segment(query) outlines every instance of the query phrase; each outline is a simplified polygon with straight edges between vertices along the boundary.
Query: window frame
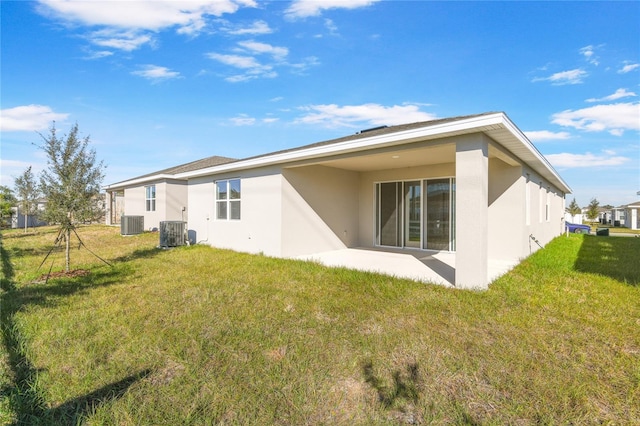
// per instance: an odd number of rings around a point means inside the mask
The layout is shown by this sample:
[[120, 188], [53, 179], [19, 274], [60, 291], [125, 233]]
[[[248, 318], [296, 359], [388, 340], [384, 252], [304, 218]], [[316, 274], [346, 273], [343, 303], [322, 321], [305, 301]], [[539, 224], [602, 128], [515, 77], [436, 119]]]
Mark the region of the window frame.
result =
[[221, 221], [237, 221], [241, 220], [241, 178], [231, 178], [229, 179], [218, 180], [214, 182], [215, 192], [215, 219]]
[[155, 183], [154, 185], [149, 185], [145, 186], [145, 212], [155, 212], [156, 208], [157, 192]]

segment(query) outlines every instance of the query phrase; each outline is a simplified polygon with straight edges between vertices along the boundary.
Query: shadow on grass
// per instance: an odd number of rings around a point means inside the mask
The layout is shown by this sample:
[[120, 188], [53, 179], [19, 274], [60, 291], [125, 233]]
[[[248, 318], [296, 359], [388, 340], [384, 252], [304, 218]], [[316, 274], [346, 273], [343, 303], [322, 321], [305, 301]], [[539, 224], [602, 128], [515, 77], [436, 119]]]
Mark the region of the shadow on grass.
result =
[[82, 424], [82, 419], [94, 412], [99, 406], [122, 396], [131, 385], [150, 374], [150, 370], [144, 370], [119, 381], [110, 384], [95, 391], [66, 402], [55, 408], [49, 408], [42, 392], [38, 385], [39, 370], [33, 365], [25, 353], [26, 343], [16, 323], [15, 314], [30, 305], [45, 306], [53, 306], [57, 298], [79, 293], [90, 288], [103, 287], [118, 283], [129, 270], [125, 267], [113, 268], [86, 276], [73, 279], [60, 279], [52, 280], [46, 285], [33, 284], [19, 288], [15, 287], [14, 271], [9, 254], [3, 245], [0, 237], [0, 264], [2, 268], [2, 275], [0, 279], [1, 296], [0, 305], [0, 323], [3, 342], [13, 376], [11, 383], [0, 390], [0, 397], [7, 400], [15, 416], [14, 425]]
[[153, 257], [163, 252], [163, 250], [157, 247], [152, 248], [138, 249], [129, 254], [123, 255], [112, 260], [115, 262], [122, 262], [140, 259], [145, 259]]
[[368, 361], [363, 366], [363, 374], [366, 382], [374, 388], [378, 394], [379, 400], [386, 409], [405, 402], [416, 403], [419, 397], [418, 384], [419, 386], [418, 365], [413, 363], [406, 366], [406, 372], [404, 375], [399, 369], [392, 374], [393, 382], [393, 386], [387, 386], [382, 379], [375, 375], [372, 362]]
[[640, 264], [638, 254], [640, 251], [640, 238], [622, 237], [584, 236], [584, 239], [575, 262], [574, 267], [577, 271], [604, 275], [629, 285], [636, 286], [640, 285]]

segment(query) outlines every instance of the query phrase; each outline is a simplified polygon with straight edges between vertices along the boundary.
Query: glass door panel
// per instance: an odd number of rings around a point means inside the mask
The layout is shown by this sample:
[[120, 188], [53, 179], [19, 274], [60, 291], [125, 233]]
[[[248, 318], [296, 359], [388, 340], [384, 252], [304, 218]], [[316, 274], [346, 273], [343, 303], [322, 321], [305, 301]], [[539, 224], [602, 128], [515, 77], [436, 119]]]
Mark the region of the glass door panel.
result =
[[436, 250], [450, 250], [449, 242], [450, 242], [450, 179], [435, 179], [425, 181], [426, 185], [426, 225], [425, 229], [426, 239], [426, 248]]
[[385, 246], [400, 246], [400, 222], [401, 216], [399, 213], [401, 206], [399, 202], [400, 194], [398, 189], [400, 184], [396, 182], [390, 183], [382, 183], [378, 185], [378, 204], [377, 208], [378, 216], [378, 244]]
[[410, 247], [421, 248], [421, 182], [419, 181], [404, 182], [404, 247]]

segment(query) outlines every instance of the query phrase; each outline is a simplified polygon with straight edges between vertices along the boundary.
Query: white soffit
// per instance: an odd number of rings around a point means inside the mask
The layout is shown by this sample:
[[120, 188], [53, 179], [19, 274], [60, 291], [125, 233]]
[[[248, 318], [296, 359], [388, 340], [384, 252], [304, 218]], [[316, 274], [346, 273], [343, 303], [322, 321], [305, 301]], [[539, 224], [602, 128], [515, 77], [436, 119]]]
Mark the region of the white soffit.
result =
[[421, 141], [479, 132], [487, 132], [499, 128], [504, 114], [498, 113], [489, 115], [458, 120], [432, 125], [427, 124], [423, 127], [402, 131], [330, 144], [313, 146], [271, 154], [180, 174], [176, 175], [178, 179], [198, 177], [212, 174], [280, 164], [285, 164], [290, 162], [361, 151]]
[[432, 140], [473, 133], [484, 133], [561, 190], [570, 194], [570, 188], [542, 155], [504, 113], [494, 113], [431, 124], [427, 123], [422, 127], [379, 135], [348, 140], [340, 142], [314, 145], [270, 154], [173, 175], [155, 175], [107, 186], [106, 189], [119, 188], [165, 179], [176, 179], [181, 180], [210, 175], [276, 165], [282, 165], [293, 162], [365, 151], [380, 148], [397, 146], [414, 142]]
[[229, 172], [319, 158], [405, 144], [413, 142], [444, 138], [465, 134], [482, 132], [486, 134], [561, 190], [570, 194], [570, 188], [542, 155], [504, 113], [495, 113], [448, 121], [431, 125], [427, 123], [423, 127], [329, 144], [312, 146], [307, 148], [300, 148], [220, 165], [176, 175], [174, 178], [185, 179], [213, 174]]

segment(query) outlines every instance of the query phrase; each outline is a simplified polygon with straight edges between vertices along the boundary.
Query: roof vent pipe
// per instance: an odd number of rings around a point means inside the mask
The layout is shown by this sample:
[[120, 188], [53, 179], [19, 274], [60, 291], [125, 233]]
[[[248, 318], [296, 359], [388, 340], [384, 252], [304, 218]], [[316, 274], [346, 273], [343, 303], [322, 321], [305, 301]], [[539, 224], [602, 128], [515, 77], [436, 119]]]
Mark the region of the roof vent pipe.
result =
[[358, 132], [356, 132], [356, 134], [360, 134], [369, 132], [386, 128], [388, 127], [387, 125], [383, 125], [381, 126], [375, 127], [362, 130]]

